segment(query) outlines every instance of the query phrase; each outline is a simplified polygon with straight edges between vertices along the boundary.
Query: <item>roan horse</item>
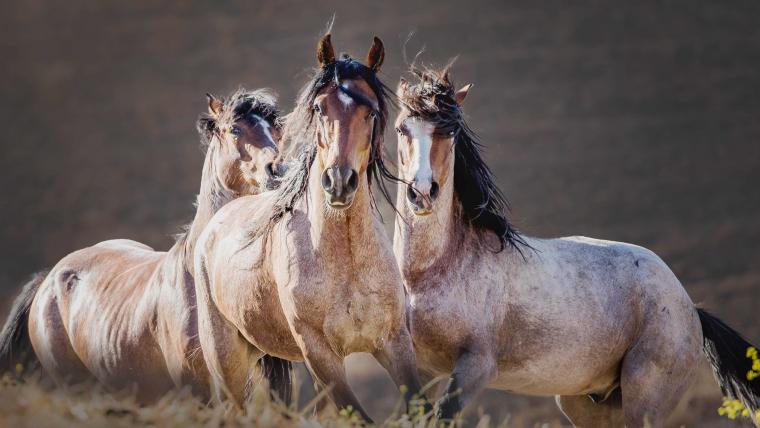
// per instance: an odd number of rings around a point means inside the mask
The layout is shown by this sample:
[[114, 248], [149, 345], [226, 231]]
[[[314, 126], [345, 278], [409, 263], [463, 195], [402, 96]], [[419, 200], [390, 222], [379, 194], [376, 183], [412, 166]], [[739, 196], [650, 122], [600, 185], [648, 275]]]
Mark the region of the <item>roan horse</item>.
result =
[[395, 225], [394, 249], [410, 299], [410, 320], [421, 376], [451, 375], [445, 392], [437, 405], [437, 416], [449, 420], [484, 387], [534, 395], [555, 395], [559, 407], [575, 426], [598, 427], [616, 425], [661, 427], [689, 384], [703, 348], [725, 393], [741, 400], [753, 412], [758, 409], [759, 386], [745, 379], [752, 362], [744, 357], [749, 344], [719, 320], [695, 306], [671, 270], [651, 251], [634, 245], [579, 237], [540, 239], [521, 236], [504, 217], [507, 206], [479, 152], [479, 144], [465, 122], [460, 107], [470, 87], [456, 91], [446, 72], [414, 69], [421, 81], [413, 85], [402, 80], [397, 91], [403, 108], [396, 122], [401, 179], [409, 184], [400, 186], [396, 202], [401, 214]]
[[[110, 387], [121, 388], [136, 384], [140, 401], [149, 401], [173, 387], [190, 384], [198, 395], [209, 397], [209, 376], [203, 360], [198, 337], [192, 254], [197, 238], [213, 214], [224, 205], [239, 196], [261, 192], [274, 184], [273, 162], [277, 155], [276, 140], [281, 132], [274, 98], [265, 91], [247, 92], [240, 90], [224, 101], [208, 95], [209, 111], [198, 120], [198, 131], [207, 147], [195, 219], [168, 252], [160, 252], [138, 242], [123, 239], [106, 241], [67, 255], [46, 275], [39, 275], [28, 283], [16, 301], [0, 337], [0, 359], [7, 367], [25, 352], [34, 353], [46, 371], [58, 382], [82, 380], [93, 376]], [[290, 362], [268, 357], [263, 363], [265, 373], [284, 401], [290, 399]]]
[[217, 213], [205, 229], [196, 248], [196, 261], [199, 329], [204, 356], [215, 384], [215, 395], [242, 403], [248, 366], [264, 353], [290, 360], [305, 360], [319, 389], [330, 386], [329, 396], [339, 408], [353, 408], [366, 420], [371, 421], [348, 385], [342, 359], [353, 352], [371, 352], [406, 394], [407, 401], [420, 390], [412, 341], [406, 325], [405, 295], [390, 242], [374, 212], [371, 183], [390, 175], [383, 165], [382, 146], [386, 115], [386, 89], [376, 75], [385, 55], [382, 43], [376, 37], [364, 65], [346, 55], [336, 60], [329, 33], [320, 40], [317, 51], [319, 69], [301, 93], [298, 104], [285, 123], [282, 146], [297, 145], [299, 154], [277, 191], [235, 200]]

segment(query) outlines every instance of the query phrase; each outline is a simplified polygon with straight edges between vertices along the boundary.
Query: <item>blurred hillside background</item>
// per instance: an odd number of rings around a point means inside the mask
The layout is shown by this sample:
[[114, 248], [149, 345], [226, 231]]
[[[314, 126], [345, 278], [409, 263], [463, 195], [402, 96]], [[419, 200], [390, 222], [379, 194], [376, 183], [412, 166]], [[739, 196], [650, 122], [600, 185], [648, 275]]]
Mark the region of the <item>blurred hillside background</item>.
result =
[[[653, 249], [673, 268], [695, 301], [702, 303], [758, 344], [760, 335], [757, 313], [760, 282], [760, 2], [632, 2], [432, 1], [206, 2], [104, 2], [73, 0], [6, 2], [0, 21], [0, 205], [0, 315], [4, 315], [19, 283], [33, 271], [52, 265], [69, 252], [108, 238], [130, 238], [166, 250], [180, 226], [192, 219], [203, 156], [194, 126], [195, 119], [206, 107], [204, 93], [226, 94], [240, 86], [274, 88], [286, 112], [315, 64], [314, 48], [327, 20], [336, 12], [335, 48], [363, 58], [374, 33], [386, 42], [386, 62], [381, 76], [393, 88], [405, 68], [401, 49], [410, 31], [416, 32], [407, 46], [410, 57], [424, 45], [423, 61], [440, 65], [459, 54], [453, 73], [459, 84], [476, 83], [465, 105], [471, 126], [482, 136], [486, 158], [513, 207], [512, 220], [527, 234], [544, 237], [575, 234], [632, 242]], [[550, 398], [529, 398], [490, 392], [476, 405], [500, 420], [509, 414], [515, 427], [563, 420]], [[397, 396], [387, 376], [372, 362], [360, 357], [351, 359], [351, 376], [361, 398], [381, 420]], [[720, 396], [705, 366], [672, 423], [715, 427]], [[389, 150], [396, 143], [389, 131]]]

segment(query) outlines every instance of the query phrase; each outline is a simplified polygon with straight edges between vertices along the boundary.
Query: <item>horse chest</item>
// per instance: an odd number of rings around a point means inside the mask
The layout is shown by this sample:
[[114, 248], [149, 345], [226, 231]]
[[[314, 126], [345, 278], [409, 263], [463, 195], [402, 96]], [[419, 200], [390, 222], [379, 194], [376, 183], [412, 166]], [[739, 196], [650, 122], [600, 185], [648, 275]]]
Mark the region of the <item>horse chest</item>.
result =
[[[336, 352], [345, 355], [355, 352], [372, 352], [378, 349], [391, 330], [401, 321], [404, 308], [404, 296], [400, 284], [393, 284], [377, 273], [371, 274], [366, 272], [358, 276], [352, 275], [334, 277], [329, 275], [311, 285], [310, 297], [302, 296], [299, 300], [299, 312], [308, 313], [308, 317], [323, 331]], [[360, 269], [351, 272], [362, 272]]]
[[384, 310], [381, 303], [376, 296], [369, 296], [358, 293], [353, 293], [346, 299], [335, 302], [334, 310], [327, 314], [323, 327], [326, 334], [338, 352], [345, 355], [355, 352], [372, 352], [380, 348], [383, 340], [389, 333], [394, 323], [394, 317], [392, 312]]
[[426, 293], [418, 294], [412, 293], [410, 297], [410, 326], [419, 364], [427, 369], [440, 373], [451, 371], [459, 353], [468, 346], [468, 341], [475, 332], [479, 330], [473, 322], [473, 318], [463, 305], [451, 296], [447, 296], [436, 293]]

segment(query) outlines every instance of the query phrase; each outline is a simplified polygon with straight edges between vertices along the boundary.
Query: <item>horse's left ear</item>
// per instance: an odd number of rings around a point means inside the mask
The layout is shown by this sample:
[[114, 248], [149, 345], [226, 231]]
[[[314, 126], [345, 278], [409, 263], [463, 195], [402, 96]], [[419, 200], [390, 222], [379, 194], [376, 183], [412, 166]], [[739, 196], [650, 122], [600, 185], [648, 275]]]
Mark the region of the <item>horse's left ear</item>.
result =
[[401, 96], [403, 94], [408, 90], [409, 84], [407, 80], [405, 78], [401, 77], [398, 84], [397, 89], [397, 95]]
[[221, 113], [223, 106], [223, 101], [215, 97], [209, 93], [205, 93], [208, 101], [208, 110], [211, 115], [217, 116]]
[[384, 46], [382, 41], [376, 35], [374, 38], [372, 47], [368, 51], [366, 62], [367, 66], [375, 72], [378, 72], [384, 60]]
[[473, 84], [468, 84], [463, 87], [457, 91], [455, 92], [454, 97], [455, 102], [459, 105], [462, 105], [469, 91], [473, 86]]

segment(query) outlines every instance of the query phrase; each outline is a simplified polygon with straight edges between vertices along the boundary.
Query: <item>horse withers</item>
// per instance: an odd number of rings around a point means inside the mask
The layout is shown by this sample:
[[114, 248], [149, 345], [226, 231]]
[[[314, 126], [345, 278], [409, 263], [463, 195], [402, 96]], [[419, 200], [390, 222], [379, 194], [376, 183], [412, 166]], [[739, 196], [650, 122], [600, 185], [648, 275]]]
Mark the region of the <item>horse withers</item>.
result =
[[[274, 99], [268, 92], [261, 90], [251, 92], [240, 90], [224, 101], [208, 95], [208, 113], [202, 114], [196, 125], [206, 148], [206, 152], [195, 219], [168, 252], [155, 251], [144, 244], [124, 239], [104, 241], [66, 256], [45, 275], [39, 275], [27, 284], [15, 304], [0, 336], [0, 359], [7, 370], [24, 351], [35, 360], [59, 383], [74, 382], [93, 377], [111, 387], [120, 388], [136, 385], [140, 401], [150, 401], [176, 386], [191, 385], [196, 393], [203, 397], [209, 396], [209, 377], [202, 355], [198, 338], [194, 278], [192, 255], [197, 238], [213, 214], [224, 205], [239, 196], [257, 193], [274, 187], [277, 172], [273, 163], [277, 154], [276, 142], [280, 134], [280, 123]], [[282, 399], [290, 400], [290, 363], [268, 356], [262, 367]]]
[[395, 227], [394, 250], [410, 300], [410, 322], [421, 373], [426, 378], [442, 375], [450, 376], [445, 392], [436, 407], [439, 418], [452, 419], [483, 387], [533, 395], [554, 395], [563, 413], [577, 426], [661, 427], [690, 383], [704, 348], [725, 394], [741, 399], [753, 412], [758, 409], [760, 386], [745, 379], [752, 362], [743, 357], [750, 344], [714, 317], [695, 306], [669, 267], [652, 251], [630, 244], [579, 237], [540, 239], [521, 235], [506, 218], [507, 204], [480, 153], [479, 144], [463, 118], [461, 107], [471, 86], [456, 90], [447, 72], [414, 69], [420, 80], [413, 84], [402, 80], [397, 91], [403, 108], [396, 121], [401, 184], [397, 193], [397, 206], [401, 213]]

